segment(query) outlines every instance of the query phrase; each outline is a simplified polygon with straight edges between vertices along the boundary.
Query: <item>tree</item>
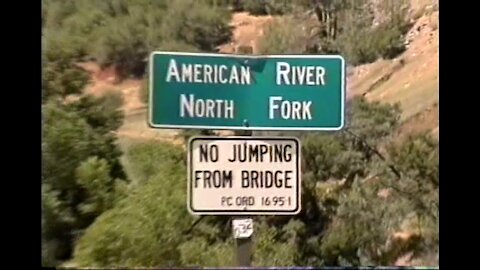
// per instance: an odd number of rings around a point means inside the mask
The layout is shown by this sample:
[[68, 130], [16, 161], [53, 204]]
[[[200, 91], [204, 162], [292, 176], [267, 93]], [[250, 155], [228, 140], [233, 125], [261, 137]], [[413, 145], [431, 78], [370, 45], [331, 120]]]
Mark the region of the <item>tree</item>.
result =
[[[93, 101], [89, 107], [80, 99], [82, 111], [76, 105], [66, 105], [54, 100], [50, 100], [43, 106], [42, 159], [42, 197], [43, 213], [42, 217], [44, 224], [43, 236], [48, 247], [54, 250], [45, 250], [51, 262], [66, 259], [70, 256], [75, 236], [89, 225], [100, 214], [110, 208], [116, 199], [121, 197], [123, 181], [126, 178], [119, 160], [121, 153], [115, 143], [115, 137], [107, 130], [118, 126], [111, 117], [104, 124], [110, 123], [110, 127], [102, 127], [100, 121], [92, 122], [98, 125], [91, 124], [93, 119], [102, 119], [98, 114], [104, 113], [96, 111], [99, 104]], [[124, 118], [118, 118], [115, 120], [121, 122]]]
[[123, 104], [123, 98], [121, 94], [122, 93], [110, 91], [100, 97], [95, 97], [91, 95], [83, 95], [76, 101], [69, 104], [69, 107], [79, 113], [80, 116], [86, 120], [89, 125], [98, 132], [104, 135], [108, 134], [109, 132], [117, 130], [122, 124], [124, 115], [121, 107]]
[[[192, 219], [184, 206], [186, 197], [185, 165], [181, 163], [175, 163], [165, 160], [155, 160], [160, 164], [167, 161], [168, 166], [162, 166], [162, 170], [149, 178], [145, 185], [141, 185], [126, 198], [109, 211], [96, 220], [94, 224], [88, 228], [86, 232], [79, 241], [75, 251], [75, 260], [80, 266], [101, 267], [116, 265], [121, 265], [125, 267], [136, 267], [163, 266], [170, 267], [179, 265], [181, 256], [178, 247], [184, 237], [183, 233], [191, 223]], [[156, 149], [168, 146], [155, 144]]]
[[248, 12], [253, 15], [280, 15], [289, 14], [296, 10], [302, 10], [306, 8], [311, 4], [309, 0], [292, 1], [284, 0], [244, 0], [239, 2], [236, 8], [244, 10]]
[[301, 260], [302, 264], [317, 265], [337, 263], [328, 259], [320, 247], [328, 227], [332, 225], [339, 210], [344, 202], [340, 199], [349, 191], [357, 179], [365, 178], [376, 168], [379, 158], [374, 153], [375, 149], [392, 133], [398, 123], [400, 112], [398, 106], [384, 105], [377, 103], [370, 103], [360, 97], [350, 101], [347, 106], [348, 110], [346, 115], [347, 123], [344, 131], [333, 134], [319, 133], [313, 133], [305, 136], [300, 135], [302, 142], [302, 211], [298, 218], [305, 226], [305, 233], [302, 239], [304, 246]]
[[[397, 258], [411, 251], [419, 254], [431, 252], [438, 252], [438, 145], [428, 136], [422, 135], [411, 137], [401, 145], [394, 145], [389, 147], [389, 157], [402, 173], [401, 179], [392, 172], [388, 166], [383, 165], [376, 171], [377, 176], [355, 181], [351, 190], [344, 197], [340, 198], [337, 212], [322, 242], [322, 252], [329, 264], [338, 264], [361, 265], [367, 264], [384, 265], [393, 264]], [[395, 235], [396, 232], [408, 232], [409, 238], [399, 240]]]
[[308, 44], [308, 36], [303, 27], [300, 19], [292, 16], [288, 16], [284, 18], [278, 19], [268, 26], [265, 36], [261, 40], [259, 48], [260, 53], [265, 54], [298, 54], [303, 53], [307, 50]]
[[181, 163], [186, 165], [185, 152], [176, 146], [168, 144], [163, 144], [159, 147], [157, 142], [148, 142], [144, 143], [136, 144], [129, 148], [127, 152], [128, 162], [127, 166], [133, 179], [137, 185], [143, 185], [150, 179], [172, 164], [177, 164]]
[[181, 0], [168, 4], [162, 1], [141, 0], [137, 1], [93, 1], [87, 0], [73, 4], [63, 1], [49, 1], [43, 6], [45, 26], [44, 30], [48, 40], [47, 47], [53, 37], [63, 42], [72, 53], [75, 59], [94, 59], [103, 66], [114, 66], [121, 77], [135, 76], [140, 77], [145, 73], [147, 58], [150, 52], [158, 49], [169, 50], [193, 50], [214, 51], [216, 47], [230, 39], [231, 31], [228, 25], [229, 19], [229, 13], [224, 6], [213, 6], [205, 1]]
[[392, 190], [392, 194], [403, 199], [408, 206], [416, 224], [416, 228], [421, 238], [421, 246], [418, 250], [423, 254], [431, 252], [438, 254], [439, 236], [438, 232], [439, 216], [439, 153], [438, 142], [428, 134], [417, 134], [419, 135], [409, 137], [405, 142], [400, 145], [393, 145], [388, 148], [389, 156], [402, 173], [402, 177], [400, 179], [393, 177], [391, 172], [385, 167], [383, 171], [388, 180], [384, 185]]
[[105, 159], [99, 159], [96, 157], [91, 157], [81, 163], [76, 170], [76, 175], [78, 183], [84, 190], [87, 196], [87, 198], [81, 203], [80, 203], [78, 208], [82, 214], [95, 217], [109, 209], [112, 208], [118, 198], [124, 194], [119, 193], [118, 188], [115, 186], [114, 181], [110, 176], [111, 169], [108, 163]]
[[[350, 66], [373, 62], [379, 58], [393, 58], [404, 51], [404, 37], [410, 26], [407, 19], [408, 2], [404, 1], [393, 1], [387, 0], [374, 2], [367, 0], [316, 0], [306, 4], [299, 4], [300, 8], [287, 12], [293, 19], [282, 19], [280, 23], [273, 23], [268, 29], [261, 43], [261, 52], [279, 54], [288, 53], [339, 54], [345, 57]], [[252, 9], [262, 13], [266, 6], [265, 1], [252, 1]], [[383, 20], [378, 19], [383, 17], [388, 18]]]
[[[64, 57], [70, 57], [68, 56], [51, 56], [46, 53], [42, 66], [42, 102], [44, 103], [51, 98], [57, 98], [61, 100], [65, 98], [69, 95], [79, 94], [83, 88], [89, 81], [88, 75], [82, 70], [72, 64], [68, 58], [61, 58]], [[54, 60], [48, 59], [51, 57], [56, 59]]]

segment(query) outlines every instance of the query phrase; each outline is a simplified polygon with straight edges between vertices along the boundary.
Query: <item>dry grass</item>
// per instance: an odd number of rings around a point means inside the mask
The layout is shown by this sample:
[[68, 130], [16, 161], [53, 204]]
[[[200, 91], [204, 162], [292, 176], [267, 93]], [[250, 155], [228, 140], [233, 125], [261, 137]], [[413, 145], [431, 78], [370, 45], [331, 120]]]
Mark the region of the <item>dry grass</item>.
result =
[[[416, 31], [414, 38], [406, 52], [396, 59], [404, 59], [404, 65], [400, 68], [396, 68], [395, 60], [386, 60], [375, 62], [377, 63], [355, 68], [358, 69], [368, 69], [360, 74], [356, 74], [350, 78], [347, 82], [348, 88], [354, 88], [349, 92], [357, 94], [364, 94], [368, 100], [374, 100], [389, 103], [400, 103], [401, 107], [403, 111], [401, 119], [405, 121], [438, 103], [439, 96], [438, 89], [438, 76], [439, 70], [438, 55], [438, 30], [430, 26], [438, 21], [438, 12], [434, 12], [431, 16], [423, 17], [413, 26], [412, 31]], [[386, 79], [379, 82], [382, 77]]]

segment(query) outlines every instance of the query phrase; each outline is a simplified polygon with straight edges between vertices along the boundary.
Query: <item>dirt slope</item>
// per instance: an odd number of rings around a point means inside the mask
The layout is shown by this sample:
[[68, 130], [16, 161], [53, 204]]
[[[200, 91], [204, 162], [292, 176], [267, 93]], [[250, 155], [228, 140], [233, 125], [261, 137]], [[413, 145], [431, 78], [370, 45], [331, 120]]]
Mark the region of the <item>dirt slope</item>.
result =
[[432, 131], [433, 135], [438, 136], [438, 104], [439, 100], [438, 65], [439, 50], [438, 43], [438, 10], [429, 14], [425, 14], [418, 19], [407, 36], [407, 50], [400, 56], [392, 60], [380, 60], [374, 63], [357, 67], [352, 70], [351, 74], [347, 79], [347, 96], [363, 95], [369, 100], [375, 100], [388, 103], [400, 103], [403, 112], [402, 119], [406, 124], [400, 131], [410, 133], [424, 131]]
[[154, 140], [178, 143], [176, 138], [177, 130], [159, 129], [152, 129], [147, 124], [147, 105], [140, 100], [140, 92], [143, 85], [142, 80], [134, 79], [128, 79], [120, 81], [113, 68], [108, 68], [101, 70], [97, 63], [91, 62], [78, 64], [91, 74], [91, 82], [84, 91], [97, 96], [102, 95], [109, 91], [117, 91], [121, 92], [124, 100], [123, 108], [125, 115], [124, 123], [121, 128], [117, 131], [119, 142], [123, 149], [126, 150], [128, 145], [135, 141]]
[[219, 46], [219, 51], [222, 53], [240, 53], [243, 48], [251, 47], [253, 55], [258, 53], [258, 45], [261, 38], [264, 34], [265, 27], [275, 18], [272, 16], [254, 16], [250, 15], [246, 12], [233, 13], [231, 24], [229, 25], [233, 27], [233, 36], [231, 42], [223, 45]]

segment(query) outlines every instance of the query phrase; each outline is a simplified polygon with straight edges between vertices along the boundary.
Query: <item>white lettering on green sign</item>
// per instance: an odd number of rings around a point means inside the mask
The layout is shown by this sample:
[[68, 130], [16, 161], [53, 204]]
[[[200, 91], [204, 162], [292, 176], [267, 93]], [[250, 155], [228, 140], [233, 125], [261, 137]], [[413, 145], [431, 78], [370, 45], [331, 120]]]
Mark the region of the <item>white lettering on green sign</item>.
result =
[[195, 64], [182, 64], [179, 66], [174, 59], [170, 59], [166, 78], [166, 82], [189, 83], [210, 83], [251, 85], [251, 75], [249, 66], [241, 66], [241, 67], [221, 65]]
[[251, 56], [193, 53], [153, 52], [150, 58], [149, 126], [156, 128], [210, 128], [246, 130], [341, 130], [344, 124], [345, 102], [345, 61], [340, 55], [273, 55]]
[[274, 120], [276, 112], [280, 112], [281, 119], [308, 120], [312, 119], [310, 110], [311, 101], [305, 102], [307, 101], [289, 101], [285, 100], [280, 96], [273, 96], [275, 97], [270, 97], [269, 102], [269, 118]]
[[199, 118], [221, 118], [230, 119], [234, 118], [234, 100], [229, 100], [195, 99], [193, 94], [188, 95], [188, 99], [185, 94], [180, 94], [180, 117]]
[[278, 62], [276, 65], [276, 84], [279, 85], [325, 85], [325, 68], [318, 66], [292, 66], [288, 63], [284, 62]]

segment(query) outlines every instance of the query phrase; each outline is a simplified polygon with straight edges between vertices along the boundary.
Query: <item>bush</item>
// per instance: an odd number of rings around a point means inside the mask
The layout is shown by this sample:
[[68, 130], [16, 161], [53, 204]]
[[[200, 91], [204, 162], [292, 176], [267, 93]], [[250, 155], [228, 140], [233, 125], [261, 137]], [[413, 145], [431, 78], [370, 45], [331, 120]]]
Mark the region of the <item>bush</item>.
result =
[[[114, 266], [131, 267], [151, 267], [160, 266], [171, 267], [180, 265], [180, 252], [178, 248], [184, 237], [183, 233], [188, 227], [192, 221], [192, 217], [188, 213], [185, 206], [186, 196], [185, 165], [181, 163], [175, 163], [164, 158], [154, 160], [163, 169], [149, 178], [145, 185], [140, 186], [114, 208], [100, 217], [87, 230], [76, 246], [74, 260], [79, 266], [98, 267], [110, 267]], [[182, 152], [179, 148], [176, 152]]]
[[[268, 29], [261, 43], [260, 49], [261, 53], [284, 54], [303, 53], [342, 54], [350, 65], [357, 65], [373, 62], [379, 58], [389, 59], [395, 57], [404, 51], [404, 37], [410, 26], [407, 20], [407, 6], [405, 1], [392, 1], [388, 0], [372, 5], [371, 1], [362, 0], [354, 1], [332, 1], [318, 9], [317, 20], [314, 25], [311, 25], [312, 17], [303, 13], [291, 12], [294, 16], [272, 24]], [[263, 10], [267, 5], [260, 1], [252, 1], [252, 10]], [[374, 27], [375, 12], [380, 16], [387, 17], [378, 25]], [[325, 21], [322, 14], [328, 14], [331, 20]]]
[[156, 175], [169, 166], [180, 163], [185, 165], [186, 161], [185, 153], [181, 148], [168, 144], [159, 144], [155, 142], [148, 142], [146, 143], [136, 144], [130, 147], [127, 152], [127, 158], [129, 162], [129, 168], [133, 178], [137, 184], [142, 184], [152, 177]]
[[103, 66], [115, 65], [120, 76], [125, 77], [132, 75], [137, 77], [144, 74], [148, 55], [151, 51], [159, 49], [178, 50], [193, 50], [214, 51], [216, 47], [230, 39], [229, 14], [224, 6], [212, 6], [205, 1], [179, 0], [167, 5], [165, 2], [144, 0], [138, 1], [87, 1], [78, 2], [73, 5], [68, 1], [49, 1], [43, 7], [45, 31], [48, 47], [51, 39], [56, 35], [76, 59], [88, 57], [93, 58]]
[[162, 25], [163, 35], [166, 40], [177, 40], [195, 47], [203, 51], [215, 51], [216, 47], [224, 43], [230, 39], [231, 35], [231, 30], [228, 25], [230, 17], [228, 12], [224, 9], [219, 7], [213, 7], [202, 4], [202, 2], [190, 0], [174, 1], [169, 7], [165, 16], [170, 19], [164, 21]]
[[[119, 158], [121, 153], [115, 143], [115, 138], [110, 132], [104, 131], [115, 127], [113, 118], [103, 119], [108, 122], [101, 123], [97, 121], [98, 126], [92, 126], [91, 119], [99, 119], [95, 110], [98, 106], [95, 102], [85, 103], [82, 112], [77, 111], [78, 107], [63, 105], [51, 99], [43, 106], [42, 145], [42, 224], [42, 236], [47, 244], [44, 251], [46, 261], [42, 263], [55, 263], [59, 260], [67, 259], [70, 255], [74, 239], [74, 234], [86, 228], [101, 213], [111, 207], [116, 199], [121, 197], [122, 181], [125, 177]], [[101, 125], [110, 125], [110, 127], [105, 127]]]
[[267, 11], [266, 5], [266, 1], [264, 0], [247, 0], [243, 1], [243, 8], [246, 12], [247, 11], [253, 15], [264, 15], [268, 14]]
[[88, 197], [86, 200], [79, 205], [80, 212], [85, 215], [91, 215], [95, 217], [99, 215], [113, 206], [115, 201], [115, 193], [111, 192], [113, 181], [110, 176], [110, 167], [107, 161], [103, 159], [99, 159], [96, 157], [90, 157], [79, 165], [76, 170], [76, 175], [78, 183], [85, 191]]
[[102, 134], [107, 135], [109, 132], [117, 130], [123, 123], [124, 114], [121, 107], [123, 104], [123, 98], [120, 92], [109, 91], [104, 95], [100, 97], [95, 97], [91, 95], [84, 95], [78, 100], [70, 104], [71, 108], [77, 111], [87, 122], [91, 127]]
[[307, 47], [307, 35], [302, 27], [301, 21], [294, 17], [290, 16], [280, 19], [269, 25], [264, 36], [261, 41], [259, 48], [260, 54], [299, 54], [304, 53]]
[[311, 1], [305, 0], [296, 1], [282, 0], [245, 0], [240, 2], [243, 10], [247, 11], [253, 15], [278, 15], [289, 14], [296, 10], [303, 10], [311, 5]]
[[381, 15], [388, 18], [375, 27], [373, 25], [373, 7], [368, 3], [363, 3], [363, 8], [360, 9], [352, 8], [345, 10], [340, 22], [341, 26], [337, 40], [335, 41], [335, 45], [342, 55], [344, 55], [348, 62], [353, 65], [357, 65], [372, 62], [381, 57], [390, 59], [400, 54], [405, 50], [404, 43], [404, 36], [410, 27], [407, 21], [407, 9], [405, 5], [405, 1], [391, 1], [387, 0], [378, 5]]
[[125, 77], [130, 73], [136, 77], [144, 72], [145, 58], [148, 54], [148, 49], [143, 41], [146, 34], [144, 29], [137, 18], [132, 17], [128, 18], [111, 18], [106, 26], [98, 29], [94, 34], [96, 41], [92, 47], [90, 53], [102, 66], [114, 65], [121, 77]]
[[[339, 207], [322, 241], [322, 253], [329, 265], [339, 264], [360, 265], [368, 264], [383, 265], [393, 264], [399, 257], [409, 252], [414, 252], [415, 256], [438, 252], [438, 144], [428, 136], [420, 135], [410, 138], [401, 145], [391, 145], [388, 151], [391, 162], [401, 174], [400, 179], [394, 174], [387, 163], [382, 162], [371, 164], [378, 176], [368, 180], [358, 179], [349, 192], [339, 199]], [[399, 232], [408, 232], [413, 236], [406, 240], [398, 241], [393, 237], [394, 233]], [[387, 195], [379, 196], [381, 190]]]
[[262, 267], [268, 266], [285, 267], [292, 267], [298, 264], [298, 260], [301, 254], [298, 249], [296, 235], [301, 228], [297, 226], [288, 226], [295, 223], [301, 227], [304, 225], [300, 223], [292, 220], [292, 222], [283, 227], [284, 230], [280, 230], [273, 226], [269, 226], [264, 222], [258, 222], [259, 224], [255, 225], [254, 246], [253, 266]]
[[236, 264], [234, 251], [235, 251], [234, 245], [235, 245], [234, 241], [230, 240], [226, 242], [220, 241], [212, 244], [208, 242], [202, 237], [196, 237], [188, 241], [183, 242], [179, 247], [181, 255], [181, 265], [188, 267], [202, 266], [209, 267], [234, 267]]
[[73, 60], [77, 54], [70, 40], [66, 39], [59, 35], [55, 34], [48, 34], [42, 38], [42, 44], [44, 48], [44, 53], [42, 56], [42, 103], [44, 103], [51, 98], [63, 99], [69, 95], [76, 94], [80, 94], [89, 81], [89, 76], [85, 71], [74, 65]]

